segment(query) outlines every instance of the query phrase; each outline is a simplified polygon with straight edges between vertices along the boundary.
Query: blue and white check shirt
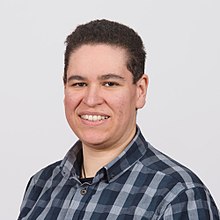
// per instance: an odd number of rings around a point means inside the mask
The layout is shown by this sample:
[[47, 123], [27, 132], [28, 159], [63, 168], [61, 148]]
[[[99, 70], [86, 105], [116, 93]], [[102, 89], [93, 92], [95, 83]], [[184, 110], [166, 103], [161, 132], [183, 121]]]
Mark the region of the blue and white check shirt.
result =
[[132, 141], [127, 147], [117, 158], [97, 172], [91, 183], [81, 183], [79, 178], [80, 174], [82, 157], [81, 142], [79, 141], [72, 147], [63, 160], [55, 163], [43, 169], [33, 176], [28, 184], [18, 220], [72, 220], [82, 219], [105, 220], [128, 220], [132, 219], [161, 220], [216, 220], [220, 219], [218, 210], [208, 190], [198, 178], [198, 177], [189, 170], [165, 155], [158, 151], [146, 142], [139, 129]]

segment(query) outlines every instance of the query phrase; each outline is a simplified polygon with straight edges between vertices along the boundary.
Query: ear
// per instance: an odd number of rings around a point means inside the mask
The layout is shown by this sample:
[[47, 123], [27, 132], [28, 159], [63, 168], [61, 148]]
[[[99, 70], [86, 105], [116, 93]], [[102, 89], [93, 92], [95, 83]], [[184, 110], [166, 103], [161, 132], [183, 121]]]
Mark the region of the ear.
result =
[[146, 99], [147, 91], [149, 80], [147, 75], [145, 74], [137, 81], [136, 86], [137, 86], [136, 89], [137, 89], [136, 94], [136, 109], [140, 109], [141, 108], [145, 105]]

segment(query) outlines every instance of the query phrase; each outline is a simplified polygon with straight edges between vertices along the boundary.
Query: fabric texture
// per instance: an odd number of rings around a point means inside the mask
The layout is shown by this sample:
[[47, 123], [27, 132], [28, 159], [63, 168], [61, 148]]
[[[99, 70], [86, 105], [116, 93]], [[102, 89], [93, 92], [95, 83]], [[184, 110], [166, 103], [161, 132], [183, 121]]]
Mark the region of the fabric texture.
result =
[[142, 135], [138, 127], [134, 138], [124, 151], [110, 163], [97, 172], [91, 183], [81, 183], [79, 179], [81, 167], [82, 157], [81, 142], [79, 141], [73, 146], [62, 161], [59, 161], [43, 169], [33, 176], [29, 181], [21, 207], [19, 220], [66, 220], [89, 219], [112, 220], [116, 219], [125, 220], [135, 219], [167, 220], [220, 220], [219, 212], [209, 191], [194, 173], [188, 169], [157, 150], [146, 141]]

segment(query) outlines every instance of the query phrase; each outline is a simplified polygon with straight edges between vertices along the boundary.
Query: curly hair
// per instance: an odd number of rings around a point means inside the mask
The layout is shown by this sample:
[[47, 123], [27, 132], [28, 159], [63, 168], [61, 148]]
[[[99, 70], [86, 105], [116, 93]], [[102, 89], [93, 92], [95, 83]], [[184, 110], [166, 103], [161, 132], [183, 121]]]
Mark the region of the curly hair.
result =
[[126, 50], [128, 56], [127, 65], [128, 70], [132, 73], [133, 77], [133, 83], [136, 83], [141, 77], [144, 73], [146, 52], [145, 51], [143, 43], [141, 38], [134, 30], [129, 27], [122, 24], [104, 19], [100, 20], [95, 20], [85, 24], [80, 25], [67, 37], [65, 42], [66, 44], [66, 48], [64, 58], [64, 73], [63, 80], [65, 85], [67, 81], [67, 71], [71, 54], [78, 48], [83, 45], [90, 44], [90, 45], [99, 44], [104, 44], [121, 47]]

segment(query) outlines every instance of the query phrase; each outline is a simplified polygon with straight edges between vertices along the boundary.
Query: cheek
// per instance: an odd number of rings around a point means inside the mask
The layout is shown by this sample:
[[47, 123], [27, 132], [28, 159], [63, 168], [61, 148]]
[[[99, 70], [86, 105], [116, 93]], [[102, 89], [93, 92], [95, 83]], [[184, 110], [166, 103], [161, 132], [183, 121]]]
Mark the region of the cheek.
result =
[[71, 95], [67, 93], [66, 95], [65, 93], [64, 102], [65, 110], [67, 111], [75, 108], [77, 104], [76, 101], [77, 100], [72, 97], [74, 96], [71, 96]]
[[119, 110], [123, 107], [121, 106], [125, 106], [126, 100], [125, 101], [126, 97], [122, 95], [113, 94], [112, 93], [110, 97], [109, 95], [110, 99], [111, 100], [106, 101], [112, 104], [109, 105], [114, 106], [114, 108]]
[[135, 110], [134, 102], [134, 98], [130, 96], [124, 95], [126, 96], [116, 96], [112, 97], [115, 99], [111, 102], [114, 103], [114, 108], [117, 115], [119, 117], [122, 119], [122, 118], [127, 117], [128, 114], [131, 114], [131, 110], [133, 109]]
[[71, 106], [71, 102], [69, 98], [65, 95], [64, 100], [64, 106], [66, 110]]

